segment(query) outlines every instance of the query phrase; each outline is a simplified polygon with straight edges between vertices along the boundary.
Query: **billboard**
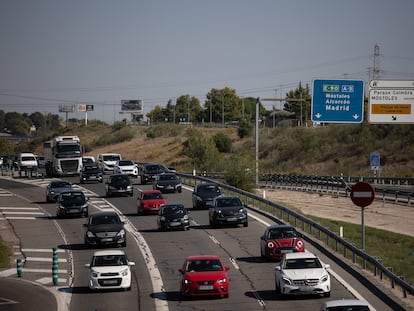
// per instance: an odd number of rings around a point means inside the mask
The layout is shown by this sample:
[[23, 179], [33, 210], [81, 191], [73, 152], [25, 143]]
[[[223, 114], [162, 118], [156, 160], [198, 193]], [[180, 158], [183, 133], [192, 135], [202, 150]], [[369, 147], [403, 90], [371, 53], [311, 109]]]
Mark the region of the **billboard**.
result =
[[143, 101], [141, 100], [121, 100], [121, 111], [126, 112], [133, 112], [139, 114], [139, 113], [143, 114]]
[[94, 105], [86, 104], [78, 104], [77, 107], [78, 107], [78, 111], [81, 112], [93, 111], [94, 109]]
[[62, 104], [60, 105], [59, 106], [59, 112], [74, 112], [75, 110], [75, 105], [71, 104]]

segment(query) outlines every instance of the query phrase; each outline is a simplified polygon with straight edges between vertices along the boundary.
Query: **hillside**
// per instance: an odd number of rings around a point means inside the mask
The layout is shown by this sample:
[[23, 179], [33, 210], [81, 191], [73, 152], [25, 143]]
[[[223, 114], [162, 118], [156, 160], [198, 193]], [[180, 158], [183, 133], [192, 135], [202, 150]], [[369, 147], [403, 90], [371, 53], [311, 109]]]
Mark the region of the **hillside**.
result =
[[[370, 152], [379, 152], [381, 157], [382, 177], [414, 177], [414, 125], [368, 125], [332, 124], [328, 126], [312, 127], [301, 127], [279, 126], [275, 128], [261, 128], [259, 138], [259, 163], [260, 173], [288, 173], [330, 175], [337, 175], [368, 176], [373, 174], [370, 168]], [[253, 169], [255, 165], [255, 139], [254, 135], [241, 139], [237, 137], [237, 128], [213, 128], [199, 127], [191, 128], [178, 125], [134, 126], [118, 129], [97, 123], [84, 126], [69, 128], [64, 131], [63, 135], [78, 135], [85, 146], [88, 155], [95, 156], [103, 152], [119, 152], [126, 158], [141, 162], [160, 162], [175, 166], [182, 171], [192, 171], [195, 165], [193, 159], [183, 154], [183, 147], [190, 137], [196, 137], [206, 144], [215, 134], [222, 132], [232, 140], [232, 153], [220, 153], [216, 151], [205, 156], [212, 158], [213, 164], [204, 164], [214, 166], [215, 170], [229, 168], [232, 163]], [[42, 153], [40, 146], [36, 152]]]

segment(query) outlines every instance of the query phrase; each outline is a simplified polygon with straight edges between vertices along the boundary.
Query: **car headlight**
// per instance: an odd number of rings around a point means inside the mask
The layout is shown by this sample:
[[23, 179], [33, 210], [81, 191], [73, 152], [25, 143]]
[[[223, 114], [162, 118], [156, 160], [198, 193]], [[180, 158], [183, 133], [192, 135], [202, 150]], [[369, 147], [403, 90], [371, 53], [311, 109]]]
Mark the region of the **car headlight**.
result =
[[193, 281], [186, 279], [184, 279], [184, 284], [192, 284], [193, 282]]
[[93, 270], [91, 272], [92, 277], [96, 278], [99, 277], [99, 273]]
[[128, 187], [127, 185], [127, 189], [132, 189], [132, 186], [130, 184]]
[[123, 270], [119, 273], [123, 276], [127, 276], [129, 273], [129, 269], [127, 268]]
[[197, 196], [196, 199], [198, 201], [203, 201], [203, 199], [201, 197]]
[[274, 243], [272, 242], [268, 242], [267, 245], [268, 248], [273, 248], [274, 247]]
[[321, 283], [328, 281], [329, 276], [328, 275], [324, 275], [320, 280]]
[[95, 237], [94, 233], [90, 232], [92, 231], [88, 231], [87, 230], [86, 235], [88, 238], [92, 238]]
[[222, 278], [216, 281], [219, 283], [225, 283], [227, 280], [227, 278], [223, 277], [225, 278]]
[[180, 183], [175, 186], [177, 187], [182, 187], [182, 184]]
[[244, 208], [240, 208], [239, 211], [239, 213], [244, 213], [245, 212]]
[[282, 277], [282, 281], [286, 284], [291, 285], [292, 283], [292, 282], [289, 278], [285, 277]]
[[65, 207], [64, 206], [59, 204], [58, 207], [60, 209], [65, 209]]
[[160, 221], [165, 221], [167, 219], [163, 216], [160, 216]]
[[184, 220], [188, 220], [189, 219], [188, 215], [184, 215], [182, 219]]
[[125, 236], [125, 230], [123, 229], [121, 229], [118, 233], [117, 235], [122, 237]]

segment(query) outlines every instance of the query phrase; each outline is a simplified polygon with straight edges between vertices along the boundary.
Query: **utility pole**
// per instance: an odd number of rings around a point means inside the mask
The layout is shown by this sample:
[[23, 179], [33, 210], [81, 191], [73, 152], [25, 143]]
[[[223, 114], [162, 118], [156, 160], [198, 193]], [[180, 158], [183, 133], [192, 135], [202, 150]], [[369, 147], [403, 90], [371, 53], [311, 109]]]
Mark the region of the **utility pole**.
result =
[[380, 78], [380, 48], [378, 44], [375, 44], [374, 49], [374, 56], [373, 73], [373, 79], [376, 80]]
[[225, 122], [224, 111], [224, 95], [222, 92], [221, 96], [222, 100], [222, 126], [224, 127]]

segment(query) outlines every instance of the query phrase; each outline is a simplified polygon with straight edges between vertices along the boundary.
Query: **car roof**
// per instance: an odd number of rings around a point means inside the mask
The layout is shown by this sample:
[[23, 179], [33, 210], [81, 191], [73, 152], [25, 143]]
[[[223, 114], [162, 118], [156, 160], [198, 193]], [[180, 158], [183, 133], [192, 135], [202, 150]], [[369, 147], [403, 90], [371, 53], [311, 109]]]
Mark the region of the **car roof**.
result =
[[92, 214], [89, 215], [89, 217], [104, 216], [110, 216], [115, 215], [119, 216], [116, 212], [112, 211], [104, 211], [102, 212], [96, 212]]
[[125, 252], [123, 250], [119, 249], [111, 249], [109, 250], [103, 250], [95, 251], [93, 255], [94, 256], [98, 256], [115, 255], [125, 255]]
[[368, 306], [368, 304], [366, 301], [355, 299], [340, 299], [338, 300], [334, 300], [328, 301], [323, 304], [323, 306], [327, 307], [342, 306]]
[[214, 255], [195, 255], [191, 256], [189, 256], [185, 259], [188, 261], [199, 260], [220, 260], [218, 256]]
[[284, 225], [272, 225], [266, 228], [266, 230], [276, 229], [283, 228], [291, 228], [295, 230], [296, 230], [293, 226], [289, 225], [288, 225], [282, 224]]
[[285, 259], [295, 259], [312, 258], [317, 258], [317, 257], [314, 253], [306, 252], [295, 252], [293, 253], [287, 253], [283, 256], [285, 256]]

